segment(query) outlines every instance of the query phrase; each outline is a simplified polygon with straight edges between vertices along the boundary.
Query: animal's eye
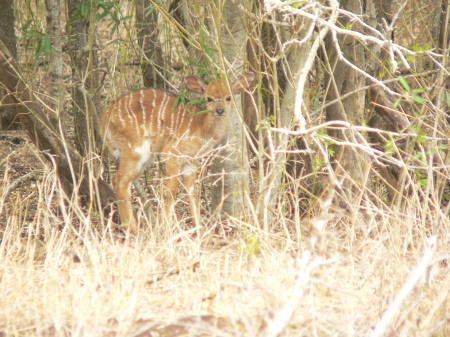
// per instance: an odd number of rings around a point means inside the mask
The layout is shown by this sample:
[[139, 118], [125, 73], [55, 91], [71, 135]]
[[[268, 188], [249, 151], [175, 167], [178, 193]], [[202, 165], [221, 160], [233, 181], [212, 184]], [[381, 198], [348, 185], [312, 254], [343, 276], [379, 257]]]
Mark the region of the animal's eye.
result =
[[213, 98], [209, 97], [207, 99], [208, 102], [212, 102], [215, 100]]
[[228, 96], [228, 98], [227, 96], [225, 100], [229, 102], [230, 100], [231, 102], [231, 96]]

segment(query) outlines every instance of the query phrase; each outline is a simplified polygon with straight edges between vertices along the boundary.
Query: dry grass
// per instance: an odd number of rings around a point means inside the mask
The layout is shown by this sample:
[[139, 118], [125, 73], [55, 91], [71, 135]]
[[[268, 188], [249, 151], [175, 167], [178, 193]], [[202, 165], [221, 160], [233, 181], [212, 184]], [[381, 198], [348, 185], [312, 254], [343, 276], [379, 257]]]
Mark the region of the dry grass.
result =
[[[293, 224], [292, 231], [296, 228], [311, 228], [307, 234], [288, 237], [281, 231], [264, 232], [255, 228], [252, 223], [233, 223], [238, 229], [223, 238], [206, 231], [200, 238], [186, 230], [186, 218], [171, 226], [166, 224], [150, 225], [141, 219], [141, 232], [137, 238], [124, 239], [114, 226], [109, 226], [104, 233], [99, 229], [97, 218], [74, 203], [65, 202], [53, 172], [43, 165], [36, 173], [40, 179], [17, 184], [14, 192], [8, 189], [15, 179], [4, 180], [1, 188], [2, 226], [0, 250], [0, 329], [4, 336], [138, 336], [183, 336], [269, 336], [278, 328], [284, 329], [283, 336], [369, 336], [394, 304], [405, 283], [414, 281], [412, 288], [406, 290], [405, 297], [388, 322], [387, 336], [444, 336], [450, 333], [447, 323], [449, 315], [446, 303], [450, 284], [447, 262], [449, 247], [448, 221], [440, 226], [437, 243], [432, 247], [432, 259], [423, 261], [435, 219], [420, 219], [421, 205], [410, 205], [410, 214], [401, 214], [374, 207], [352, 218], [337, 213], [334, 205], [324, 202], [316, 217]], [[245, 248], [250, 238], [258, 239], [259, 251]], [[10, 172], [13, 157], [2, 161], [2, 172]], [[13, 153], [25, 151], [32, 156], [40, 156], [17, 144]], [[422, 266], [418, 280], [413, 280], [411, 274]]]

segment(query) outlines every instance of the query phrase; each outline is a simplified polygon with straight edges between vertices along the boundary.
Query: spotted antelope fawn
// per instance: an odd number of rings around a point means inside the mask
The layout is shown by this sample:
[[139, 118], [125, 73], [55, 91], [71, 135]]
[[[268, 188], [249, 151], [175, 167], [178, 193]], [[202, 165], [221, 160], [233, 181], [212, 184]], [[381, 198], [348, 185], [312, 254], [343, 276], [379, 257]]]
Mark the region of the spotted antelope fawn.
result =
[[137, 233], [137, 223], [131, 207], [131, 183], [141, 175], [146, 166], [154, 162], [158, 155], [165, 164], [167, 178], [165, 198], [165, 213], [168, 220], [172, 211], [173, 200], [176, 195], [178, 180], [181, 179], [189, 195], [192, 216], [196, 226], [200, 225], [196, 196], [195, 182], [196, 178], [197, 158], [206, 154], [219, 144], [226, 132], [232, 101], [231, 95], [239, 94], [251, 84], [255, 77], [255, 73], [247, 72], [239, 76], [231, 86], [226, 81], [216, 80], [206, 85], [197, 76], [189, 75], [184, 78], [185, 85], [193, 92], [203, 95], [206, 101], [206, 108], [211, 112], [196, 114], [201, 111], [197, 106], [181, 103], [173, 107], [177, 97], [172, 93], [157, 89], [142, 89], [126, 94], [110, 105], [102, 117], [101, 128], [106, 146], [118, 161], [118, 170], [112, 181], [122, 225], [129, 225], [128, 230], [132, 233]]

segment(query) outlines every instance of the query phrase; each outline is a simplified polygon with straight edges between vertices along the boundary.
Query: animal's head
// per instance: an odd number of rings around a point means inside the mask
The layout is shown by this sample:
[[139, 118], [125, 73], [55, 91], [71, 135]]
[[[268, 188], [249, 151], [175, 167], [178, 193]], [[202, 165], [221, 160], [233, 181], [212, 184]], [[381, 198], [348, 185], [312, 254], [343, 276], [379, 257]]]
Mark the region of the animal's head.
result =
[[205, 99], [207, 109], [213, 112], [215, 116], [222, 117], [229, 113], [231, 108], [232, 96], [240, 93], [245, 89], [249, 87], [255, 78], [255, 74], [251, 72], [247, 72], [242, 74], [235, 80], [231, 86], [229, 86], [228, 82], [223, 80], [214, 80], [207, 85], [198, 77], [194, 75], [189, 75], [185, 77], [185, 85], [192, 91], [202, 95]]

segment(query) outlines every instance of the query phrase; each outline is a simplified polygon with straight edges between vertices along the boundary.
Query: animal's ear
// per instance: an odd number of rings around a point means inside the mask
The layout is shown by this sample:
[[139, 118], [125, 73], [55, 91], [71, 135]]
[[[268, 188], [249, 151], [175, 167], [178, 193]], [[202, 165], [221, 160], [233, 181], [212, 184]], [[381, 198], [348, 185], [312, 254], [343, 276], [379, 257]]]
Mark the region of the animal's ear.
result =
[[184, 77], [184, 82], [187, 88], [194, 92], [202, 95], [204, 94], [206, 90], [206, 86], [200, 78], [194, 75], [188, 75]]
[[255, 78], [255, 74], [252, 72], [246, 72], [242, 74], [235, 80], [235, 81], [232, 86], [232, 90], [233, 94], [238, 94], [242, 92], [245, 89], [249, 87]]

